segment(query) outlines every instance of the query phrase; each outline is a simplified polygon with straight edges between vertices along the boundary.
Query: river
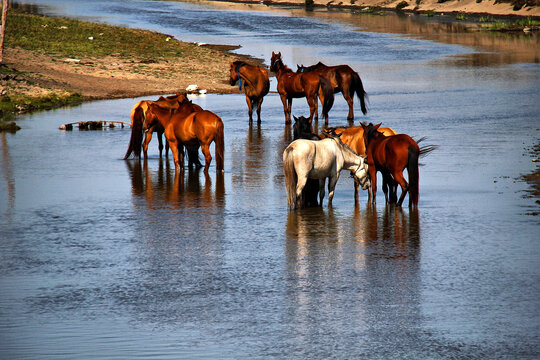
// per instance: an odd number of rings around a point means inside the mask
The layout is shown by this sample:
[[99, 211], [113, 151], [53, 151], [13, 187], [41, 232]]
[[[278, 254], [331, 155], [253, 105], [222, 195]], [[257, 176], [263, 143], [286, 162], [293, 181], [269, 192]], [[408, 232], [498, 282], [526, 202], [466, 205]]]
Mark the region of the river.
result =
[[[373, 16], [321, 10], [311, 12], [284, 7], [206, 2], [19, 0], [34, 5], [41, 13], [157, 30], [187, 41], [242, 45], [237, 51], [269, 60], [272, 51], [282, 51], [285, 64], [347, 63], [359, 72], [370, 98], [369, 113], [362, 117], [355, 100], [356, 121], [377, 122], [440, 147], [421, 161], [419, 210], [386, 206], [380, 193], [376, 206], [368, 204], [366, 191], [354, 202], [352, 180], [344, 172], [338, 183], [333, 206], [288, 212], [281, 163], [282, 151], [292, 139], [278, 95], [272, 92], [263, 100], [262, 123], [249, 126], [244, 96], [211, 94], [190, 99], [222, 117], [225, 125], [225, 174], [216, 173], [214, 161], [207, 176], [200, 170], [175, 174], [173, 160], [159, 160], [156, 141], [151, 143], [149, 160], [123, 160], [131, 130], [119, 127], [98, 131], [59, 131], [60, 124], [84, 120], [128, 121], [131, 108], [139, 99], [106, 100], [19, 116], [20, 132], [0, 135], [0, 359], [118, 359], [269, 358], [464, 359], [507, 358], [534, 359], [540, 357], [540, 225], [536, 200], [527, 196], [530, 185], [518, 179], [537, 168], [529, 149], [538, 143], [540, 78], [537, 38], [466, 32], [461, 24], [410, 16]], [[346, 125], [347, 105], [339, 93], [330, 115], [330, 125]], [[293, 114], [306, 116], [308, 109], [303, 99], [293, 101]]]

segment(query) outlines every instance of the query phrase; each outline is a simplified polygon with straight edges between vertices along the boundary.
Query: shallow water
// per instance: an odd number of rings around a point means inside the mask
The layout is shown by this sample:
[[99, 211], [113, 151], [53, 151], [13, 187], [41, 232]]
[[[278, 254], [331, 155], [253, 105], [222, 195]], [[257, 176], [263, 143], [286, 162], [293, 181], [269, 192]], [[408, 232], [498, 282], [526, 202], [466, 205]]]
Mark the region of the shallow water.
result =
[[[193, 170], [175, 175], [173, 161], [159, 160], [156, 141], [151, 143], [149, 161], [122, 160], [129, 140], [130, 129], [64, 132], [57, 129], [63, 123], [85, 120], [129, 120], [129, 111], [137, 99], [91, 102], [79, 106], [21, 116], [17, 122], [24, 128], [16, 134], [1, 134], [0, 180], [0, 358], [165, 358], [538, 358], [540, 318], [539, 224], [535, 200], [525, 197], [528, 185], [516, 179], [535, 168], [527, 151], [538, 141], [540, 76], [538, 64], [473, 64], [456, 60], [477, 52], [472, 48], [375, 31], [364, 38], [382, 45], [362, 56], [346, 39], [363, 33], [312, 17], [290, 18], [291, 27], [272, 40], [272, 48], [258, 48], [266, 59], [280, 42], [287, 62], [332, 58], [353, 64], [360, 72], [370, 97], [371, 111], [361, 120], [378, 122], [441, 147], [422, 160], [419, 210], [387, 208], [380, 193], [377, 206], [370, 206], [364, 191], [356, 205], [350, 177], [342, 173], [332, 207], [287, 212], [280, 154], [291, 139], [290, 127], [285, 126], [280, 99], [273, 92], [264, 99], [262, 124], [248, 125], [246, 104], [242, 95], [207, 95], [191, 99], [224, 118], [226, 139], [225, 174], [217, 174], [213, 163], [208, 176]], [[312, 20], [325, 31], [337, 34], [331, 43], [290, 43]], [[213, 10], [206, 5], [188, 4], [200, 16], [220, 17], [224, 24], [232, 23], [238, 11]], [[347, 106], [339, 95], [330, 115], [330, 125], [346, 125]], [[273, 11], [242, 16], [248, 22], [268, 24], [285, 15]], [[308, 111], [304, 100], [293, 100], [293, 112], [300, 116]], [[107, 19], [138, 17], [138, 14], [110, 12]], [[108, 1], [113, 7], [136, 3]], [[309, 57], [302, 52], [306, 45], [312, 49]], [[182, 19], [193, 17], [187, 9]]]

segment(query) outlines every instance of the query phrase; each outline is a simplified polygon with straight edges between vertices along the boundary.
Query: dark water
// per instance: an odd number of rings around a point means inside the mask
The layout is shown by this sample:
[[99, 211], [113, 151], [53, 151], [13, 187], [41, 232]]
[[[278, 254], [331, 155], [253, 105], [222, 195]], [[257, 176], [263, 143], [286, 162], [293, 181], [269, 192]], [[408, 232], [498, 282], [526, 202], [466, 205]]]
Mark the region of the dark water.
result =
[[[16, 134], [0, 134], [0, 359], [264, 358], [340, 358], [409, 359], [540, 358], [540, 257], [539, 234], [538, 205], [526, 195], [529, 186], [516, 178], [536, 169], [528, 150], [538, 142], [540, 122], [540, 68], [532, 61], [471, 62], [483, 49], [404, 35], [355, 31], [354, 25], [316, 15], [288, 17], [286, 12], [260, 12], [221, 8], [195, 3], [94, 1], [73, 6], [63, 4], [56, 14], [79, 15], [149, 28], [159, 27], [135, 9], [139, 6], [156, 7], [170, 20], [160, 22], [160, 30], [193, 41], [239, 43], [268, 60], [272, 50], [282, 50], [288, 63], [327, 59], [350, 64], [360, 72], [370, 97], [371, 110], [363, 120], [382, 123], [441, 147], [424, 159], [420, 172], [420, 202], [418, 211], [386, 207], [380, 195], [377, 206], [368, 206], [366, 192], [354, 203], [352, 181], [344, 172], [339, 180], [333, 207], [288, 212], [281, 165], [282, 151], [291, 139], [277, 94], [269, 94], [263, 103], [263, 124], [249, 127], [243, 95], [212, 95], [193, 97], [193, 101], [221, 116], [225, 122], [226, 150], [225, 174], [216, 174], [213, 162], [209, 175], [194, 171], [175, 174], [173, 162], [158, 159], [156, 142], [151, 143], [149, 161], [122, 160], [129, 139], [130, 129], [60, 132], [60, 124], [83, 120], [127, 120], [135, 99], [93, 102], [74, 107], [20, 116], [17, 122], [24, 128]], [[330, 125], [344, 125], [348, 107], [339, 95], [330, 115]], [[208, 41], [190, 20], [209, 17]], [[332, 39], [318, 41], [305, 36], [312, 25]], [[293, 114], [307, 114], [305, 100], [294, 100]], [[514, 54], [526, 52], [526, 40], [516, 41]], [[266, 39], [246, 40], [250, 33], [266, 33]], [[287, 24], [286, 30], [269, 34], [267, 28]], [[476, 34], [478, 43], [487, 42], [486, 35]], [[241, 29], [232, 42], [235, 21]]]

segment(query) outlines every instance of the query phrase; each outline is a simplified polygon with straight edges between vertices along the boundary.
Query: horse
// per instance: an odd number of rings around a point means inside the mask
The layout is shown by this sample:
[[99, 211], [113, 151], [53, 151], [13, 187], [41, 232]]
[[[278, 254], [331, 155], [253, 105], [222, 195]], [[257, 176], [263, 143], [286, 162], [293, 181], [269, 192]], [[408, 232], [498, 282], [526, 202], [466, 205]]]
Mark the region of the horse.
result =
[[165, 135], [173, 154], [176, 170], [184, 166], [183, 155], [183, 151], [178, 151], [183, 146], [191, 146], [200, 145], [202, 151], [205, 157], [205, 163], [204, 172], [207, 173], [212, 157], [210, 153], [210, 144], [215, 141], [216, 171], [223, 171], [224, 167], [224, 128], [222, 119], [212, 112], [207, 110], [195, 111], [195, 105], [190, 102], [183, 102], [178, 109], [171, 111], [156, 104], [150, 104], [146, 113], [143, 125], [143, 129], [149, 129], [157, 123], [161, 124], [165, 130]]
[[248, 107], [249, 119], [250, 125], [252, 122], [252, 117], [253, 105], [257, 106], [257, 113], [258, 123], [261, 123], [261, 107], [264, 96], [268, 94], [270, 86], [270, 83], [267, 70], [261, 67], [252, 65], [242, 61], [238, 60], [230, 63], [230, 77], [229, 82], [232, 87], [238, 82], [239, 90], [242, 90], [242, 84], [246, 96], [246, 100]]
[[[133, 107], [131, 113], [131, 119], [132, 129], [129, 146], [123, 159], [127, 159], [132, 153], [140, 159], [141, 148], [146, 159], [147, 157], [147, 151], [149, 143], [152, 138], [152, 133], [156, 131], [158, 138], [160, 159], [162, 156], [163, 145], [162, 136], [164, 132], [164, 128], [158, 123], [150, 129], [144, 132], [144, 140], [142, 139], [143, 135], [142, 126], [145, 114], [150, 103], [155, 103], [165, 108], [173, 109], [177, 109], [181, 103], [189, 101], [185, 93], [178, 93], [175, 95], [165, 97], [160, 96], [157, 101], [143, 100], [136, 103]], [[198, 146], [187, 148], [189, 157], [189, 166], [195, 165], [198, 168], [202, 166], [198, 158]], [[168, 157], [169, 144], [165, 140], [165, 156]], [[203, 109], [200, 106], [193, 104], [195, 111], [200, 111]]]
[[294, 209], [301, 205], [301, 195], [308, 178], [319, 179], [319, 190], [320, 206], [322, 206], [323, 200], [325, 193], [324, 189], [326, 177], [329, 177], [328, 190], [328, 203], [331, 207], [335, 187], [342, 169], [350, 170], [362, 185], [369, 186], [369, 179], [364, 158], [358, 155], [347, 146], [340, 141], [338, 136], [334, 138], [329, 138], [318, 141], [299, 139], [294, 141], [284, 150], [283, 157], [283, 166], [285, 178], [287, 197], [289, 209]]
[[342, 92], [343, 95], [349, 107], [349, 112], [346, 120], [353, 122], [354, 118], [354, 112], [353, 108], [354, 100], [354, 94], [356, 93], [360, 101], [362, 113], [365, 115], [367, 112], [366, 102], [367, 98], [367, 94], [364, 89], [362, 81], [359, 75], [350, 66], [345, 65], [328, 66], [319, 61], [317, 64], [310, 66], [297, 66], [297, 72], [315, 72], [327, 79], [332, 85], [334, 93]]
[[[299, 117], [293, 116], [295, 122], [293, 125], [293, 139], [295, 140], [299, 139], [316, 140], [322, 139], [316, 134], [312, 132], [311, 124], [309, 124], [309, 119], [305, 117], [301, 116]], [[308, 178], [305, 186], [302, 192], [301, 199], [301, 203], [306, 207], [314, 207], [319, 206], [318, 200], [319, 190], [319, 179], [310, 179]]]
[[[360, 126], [354, 126], [352, 127], [335, 127], [323, 129], [321, 136], [324, 137], [339, 135], [341, 134], [340, 139], [359, 155], [364, 156], [366, 155], [366, 149], [363, 135], [365, 130]], [[388, 201], [388, 184], [392, 184], [392, 178], [383, 178], [383, 190], [387, 203]], [[396, 131], [390, 128], [379, 128], [380, 133], [381, 132], [386, 136], [397, 135]], [[354, 185], [355, 187], [354, 198], [358, 200], [359, 183], [355, 181]], [[371, 188], [368, 188], [368, 202], [372, 197], [372, 193]], [[390, 186], [390, 190], [394, 189]]]
[[[397, 206], [401, 207], [404, 198], [409, 192], [409, 207], [417, 207], [419, 199], [419, 176], [418, 161], [419, 157], [425, 155], [437, 148], [433, 145], [420, 148], [415, 140], [405, 134], [399, 134], [391, 136], [385, 136], [378, 130], [381, 124], [374, 125], [371, 123], [367, 125], [361, 124], [364, 131], [364, 141], [366, 148], [368, 167], [373, 195], [372, 202], [375, 203], [376, 199], [376, 172], [379, 171], [385, 176], [392, 176], [393, 180], [399, 184], [402, 190], [400, 198], [397, 202]], [[409, 177], [409, 183], [404, 179], [403, 171], [406, 167]], [[395, 202], [392, 198], [390, 203]]]
[[277, 53], [272, 52], [270, 70], [274, 72], [278, 81], [277, 90], [280, 95], [285, 115], [285, 124], [291, 124], [291, 118], [292, 98], [306, 97], [310, 110], [310, 114], [309, 121], [312, 122], [313, 118], [317, 121], [318, 117], [318, 107], [317, 96], [318, 94], [323, 107], [322, 112], [325, 119], [325, 124], [328, 124], [328, 113], [333, 106], [334, 98], [333, 88], [328, 80], [314, 72], [300, 73], [296, 73], [284, 64], [281, 58], [281, 52]]

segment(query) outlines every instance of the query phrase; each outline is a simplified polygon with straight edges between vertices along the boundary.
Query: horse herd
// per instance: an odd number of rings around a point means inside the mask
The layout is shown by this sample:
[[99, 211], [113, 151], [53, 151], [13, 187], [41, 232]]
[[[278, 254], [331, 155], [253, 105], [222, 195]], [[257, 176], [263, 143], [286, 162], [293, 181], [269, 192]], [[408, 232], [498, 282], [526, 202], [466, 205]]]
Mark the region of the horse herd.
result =
[[[366, 93], [359, 75], [347, 65], [327, 66], [321, 63], [308, 67], [298, 66], [296, 73], [284, 64], [280, 53], [272, 52], [270, 68], [277, 78], [277, 91], [282, 101], [286, 125], [291, 123], [292, 98], [305, 97], [310, 109], [309, 117], [294, 117], [294, 140], [283, 152], [283, 165], [289, 209], [312, 206], [322, 206], [325, 190], [325, 182], [328, 177], [328, 202], [330, 206], [341, 170], [349, 170], [355, 181], [355, 199], [357, 199], [359, 186], [369, 191], [369, 199], [374, 203], [376, 199], [377, 183], [377, 171], [382, 174], [384, 195], [387, 203], [401, 205], [407, 193], [409, 193], [409, 207], [417, 206], [419, 197], [419, 183], [418, 158], [436, 149], [435, 145], [419, 147], [418, 142], [405, 134], [397, 134], [394, 130], [371, 124], [358, 126], [328, 128], [328, 114], [334, 103], [334, 93], [342, 93], [349, 107], [348, 120], [354, 121], [353, 101], [355, 93], [360, 101], [362, 113], [366, 114]], [[164, 147], [162, 138], [165, 134], [165, 156], [170, 148], [173, 155], [176, 171], [184, 167], [184, 155], [187, 150], [189, 167], [203, 167], [198, 158], [198, 148], [202, 150], [205, 160], [204, 170], [207, 174], [211, 162], [210, 145], [215, 142], [216, 171], [224, 171], [224, 127], [222, 119], [217, 115], [189, 101], [186, 93], [160, 98], [156, 101], [144, 100], [135, 104], [131, 112], [132, 133], [124, 159], [132, 155], [140, 158], [142, 151], [146, 159], [148, 146], [154, 132], [158, 135], [160, 158]], [[268, 71], [264, 68], [241, 61], [230, 62], [230, 85], [244, 90], [247, 102], [250, 125], [253, 121], [252, 112], [256, 106], [257, 122], [261, 123], [261, 105], [270, 88]], [[322, 115], [325, 120], [325, 127], [320, 135], [312, 132], [312, 119], [318, 120], [318, 100], [322, 103]], [[403, 172], [407, 168], [409, 182], [405, 180]], [[401, 186], [401, 196], [397, 198], [397, 185]]]

